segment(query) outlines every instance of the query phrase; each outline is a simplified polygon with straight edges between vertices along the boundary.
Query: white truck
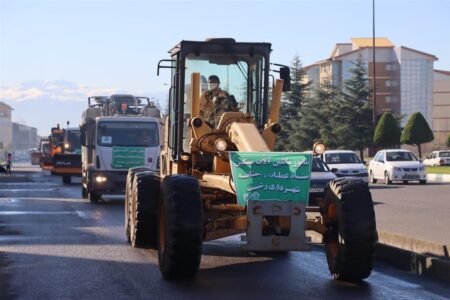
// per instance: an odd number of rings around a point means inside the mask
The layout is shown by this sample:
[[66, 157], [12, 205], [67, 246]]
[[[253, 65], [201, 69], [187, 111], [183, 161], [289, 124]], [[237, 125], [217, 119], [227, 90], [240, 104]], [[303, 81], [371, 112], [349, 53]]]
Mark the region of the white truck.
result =
[[128, 169], [135, 167], [145, 167], [155, 171], [159, 169], [159, 158], [161, 147], [162, 125], [160, 112], [156, 106], [145, 97], [136, 97], [132, 95], [115, 94], [108, 97], [104, 96], [88, 97], [88, 108], [83, 112], [81, 129], [82, 183], [82, 197], [87, 198], [92, 202], [98, 202], [103, 194], [124, 194]]

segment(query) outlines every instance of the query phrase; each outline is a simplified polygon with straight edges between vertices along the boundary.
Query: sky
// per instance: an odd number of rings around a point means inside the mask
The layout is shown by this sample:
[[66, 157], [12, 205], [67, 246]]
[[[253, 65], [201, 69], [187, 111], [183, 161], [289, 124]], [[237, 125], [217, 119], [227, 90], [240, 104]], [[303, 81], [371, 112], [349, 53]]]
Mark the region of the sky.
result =
[[[169, 72], [163, 70], [160, 76], [156, 77], [156, 67], [159, 60], [169, 58], [168, 51], [181, 40], [201, 40], [212, 37], [232, 37], [238, 41], [253, 42], [271, 42], [273, 50], [271, 61], [288, 65], [294, 56], [298, 54], [304, 66], [329, 57], [335, 43], [350, 42], [351, 37], [372, 37], [372, 0], [290, 0], [265, 1], [261, 0], [218, 1], [188, 0], [183, 1], [167, 0], [161, 1], [81, 0], [77, 1], [35, 0], [0, 0], [0, 100], [13, 107], [13, 121], [37, 127], [39, 135], [48, 135], [51, 127], [58, 123], [65, 124], [68, 119], [73, 126], [80, 123], [82, 110], [87, 106], [87, 97], [122, 92], [151, 97], [164, 107], [168, 92]], [[396, 46], [402, 45], [435, 55], [439, 59], [434, 65], [436, 69], [450, 70], [450, 0], [376, 0], [376, 36], [389, 38]]]

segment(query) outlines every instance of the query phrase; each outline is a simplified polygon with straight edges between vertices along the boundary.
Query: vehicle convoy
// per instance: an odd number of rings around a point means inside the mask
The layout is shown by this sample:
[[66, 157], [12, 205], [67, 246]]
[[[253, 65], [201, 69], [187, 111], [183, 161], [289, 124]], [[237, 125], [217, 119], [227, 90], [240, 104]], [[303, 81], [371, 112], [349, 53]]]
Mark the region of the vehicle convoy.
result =
[[159, 166], [159, 157], [161, 146], [160, 136], [162, 131], [160, 110], [148, 98], [117, 94], [118, 95], [88, 97], [88, 108], [83, 112], [81, 130], [82, 192], [82, 198], [88, 198], [92, 202], [98, 202], [104, 194], [123, 194], [125, 190], [125, 183], [128, 169], [133, 167], [140, 166], [156, 171]]
[[52, 160], [52, 175], [62, 176], [62, 181], [66, 184], [71, 183], [71, 177], [74, 176], [81, 177], [81, 156], [80, 133], [80, 128], [68, 128], [62, 129], [64, 133], [64, 136], [61, 148], [61, 152], [55, 153]]
[[368, 184], [368, 173], [366, 168], [363, 162], [359, 158], [354, 151], [348, 150], [326, 150], [323, 155], [323, 158], [326, 163], [331, 169], [337, 177], [355, 177], [359, 178]]
[[369, 177], [371, 183], [375, 183], [379, 180], [383, 180], [386, 185], [390, 184], [394, 181], [401, 181], [405, 184], [407, 184], [411, 181], [419, 181], [420, 184], [426, 184], [426, 174], [424, 165], [411, 151], [402, 149], [390, 149], [386, 150], [381, 150], [376, 153], [373, 159], [369, 164]]
[[[276, 135], [282, 130], [278, 122], [282, 91], [290, 90], [290, 69], [284, 66], [279, 69], [281, 79], [271, 81], [271, 66], [281, 66], [270, 63], [271, 43], [240, 43], [232, 39], [211, 39], [203, 42], [182, 41], [170, 51], [171, 59], [159, 61], [158, 68], [171, 68], [172, 83], [169, 93], [169, 115], [166, 119], [164, 144], [161, 154], [161, 167], [159, 173], [143, 168], [133, 168], [128, 171], [125, 207], [125, 229], [127, 237], [134, 247], [147, 246], [157, 248], [160, 271], [165, 279], [192, 277], [198, 272], [204, 242], [242, 233], [242, 248], [249, 251], [306, 251], [311, 249], [311, 243], [304, 230], [313, 230], [322, 234], [330, 271], [336, 279], [356, 281], [369, 277], [372, 267], [372, 258], [377, 237], [373, 204], [367, 185], [360, 181], [345, 178], [333, 180], [326, 189], [324, 198], [318, 202], [321, 216], [312, 220], [305, 218], [310, 184], [311, 154], [273, 152]], [[217, 91], [217, 78], [221, 78], [224, 88], [221, 92], [202, 91], [201, 82], [210, 77], [211, 89]], [[214, 105], [213, 115], [207, 113], [207, 105]]]

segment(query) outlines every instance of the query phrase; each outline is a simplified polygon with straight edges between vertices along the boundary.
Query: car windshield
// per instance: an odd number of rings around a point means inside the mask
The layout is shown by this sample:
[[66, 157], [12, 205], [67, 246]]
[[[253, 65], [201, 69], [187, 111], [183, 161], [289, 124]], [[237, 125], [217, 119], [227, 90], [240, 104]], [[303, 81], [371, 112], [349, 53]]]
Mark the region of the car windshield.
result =
[[439, 152], [439, 157], [450, 157], [450, 151], [448, 152]]
[[326, 164], [318, 157], [314, 157], [312, 161], [312, 172], [329, 172], [330, 170]]
[[354, 153], [329, 153], [325, 154], [325, 160], [327, 164], [360, 164], [361, 162], [357, 155]]
[[99, 123], [98, 127], [97, 144], [101, 146], [126, 146], [149, 147], [154, 147], [159, 146], [158, 126], [156, 122], [109, 122], [105, 121]]
[[386, 160], [389, 161], [417, 161], [417, 159], [412, 152], [400, 151], [398, 152], [386, 152]]

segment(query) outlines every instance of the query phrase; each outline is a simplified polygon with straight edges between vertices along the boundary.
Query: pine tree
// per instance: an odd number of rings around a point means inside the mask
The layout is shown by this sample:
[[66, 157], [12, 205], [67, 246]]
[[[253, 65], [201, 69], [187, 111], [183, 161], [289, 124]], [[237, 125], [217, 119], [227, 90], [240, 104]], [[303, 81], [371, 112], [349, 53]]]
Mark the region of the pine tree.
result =
[[310, 150], [315, 142], [319, 140], [323, 141], [328, 147], [335, 148], [335, 139], [332, 133], [332, 129], [329, 120], [332, 113], [330, 110], [330, 103], [336, 98], [339, 93], [337, 88], [331, 85], [330, 81], [324, 81], [318, 88], [314, 89], [310, 95], [305, 99], [300, 111], [300, 118], [299, 122], [294, 122], [292, 126], [293, 132], [289, 137], [288, 142], [289, 148], [296, 150], [294, 151], [306, 150]]
[[284, 96], [281, 105], [279, 122], [282, 129], [277, 138], [276, 150], [283, 151], [296, 150], [289, 147], [288, 139], [293, 132], [293, 127], [299, 120], [301, 106], [305, 98], [305, 94], [311, 83], [302, 83], [303, 78], [305, 75], [305, 71], [302, 66], [301, 61], [298, 55], [295, 55], [292, 60], [290, 69], [291, 73], [291, 91], [284, 94]]
[[394, 148], [395, 146], [400, 144], [400, 140], [401, 130], [397, 122], [391, 113], [385, 112], [381, 117], [377, 124], [373, 138], [374, 144], [381, 147], [390, 147]]
[[420, 159], [422, 158], [421, 153], [421, 144], [424, 143], [430, 142], [434, 139], [434, 135], [427, 122], [423, 116], [420, 112], [417, 112], [412, 114], [408, 120], [406, 125], [401, 135], [401, 143], [405, 143], [411, 145], [417, 145]]
[[351, 78], [345, 81], [343, 86], [342, 97], [332, 102], [331, 110], [332, 114], [331, 122], [333, 130], [333, 134], [336, 138], [336, 146], [340, 148], [359, 149], [362, 161], [363, 159], [363, 149], [372, 144], [373, 128], [372, 116], [373, 108], [369, 100], [370, 89], [368, 83], [367, 70], [360, 56], [357, 61], [353, 63], [354, 67], [350, 69]]

